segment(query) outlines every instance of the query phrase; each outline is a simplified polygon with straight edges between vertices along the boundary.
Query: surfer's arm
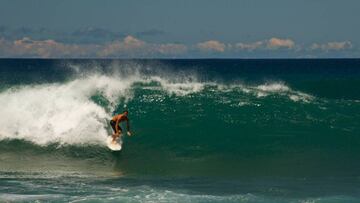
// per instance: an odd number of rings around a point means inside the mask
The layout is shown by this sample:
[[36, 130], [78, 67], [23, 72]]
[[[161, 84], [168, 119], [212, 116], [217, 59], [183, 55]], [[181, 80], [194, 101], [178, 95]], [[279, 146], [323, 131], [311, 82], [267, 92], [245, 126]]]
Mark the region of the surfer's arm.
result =
[[130, 126], [129, 119], [125, 120], [128, 122], [126, 122], [127, 124], [127, 131], [130, 131]]
[[130, 127], [129, 119], [126, 120], [127, 126], [127, 132], [128, 136], [131, 136]]

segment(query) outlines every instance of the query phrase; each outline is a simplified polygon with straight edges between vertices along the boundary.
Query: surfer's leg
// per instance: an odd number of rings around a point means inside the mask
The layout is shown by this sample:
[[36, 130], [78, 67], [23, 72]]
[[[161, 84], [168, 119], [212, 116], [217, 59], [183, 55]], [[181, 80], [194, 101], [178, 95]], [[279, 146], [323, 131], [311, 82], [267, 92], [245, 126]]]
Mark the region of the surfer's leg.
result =
[[115, 127], [116, 123], [116, 122], [112, 120], [111, 119], [110, 124], [113, 130], [114, 134], [116, 133], [116, 125]]
[[119, 130], [118, 134], [117, 132], [116, 134], [116, 127], [114, 131], [115, 132], [112, 136], [113, 138], [113, 142], [115, 142], [117, 138], [119, 138], [121, 136], [122, 132], [122, 130], [120, 126], [118, 126]]
[[115, 140], [116, 128], [116, 122], [112, 120], [111, 119], [110, 124], [111, 126], [113, 131], [113, 135], [112, 133], [113, 140]]
[[119, 130], [117, 136], [116, 134], [116, 138], [119, 138], [122, 134], [122, 129], [119, 125], [118, 128]]
[[116, 122], [112, 120], [111, 119], [110, 124], [113, 130], [112, 138], [112, 142], [115, 142], [117, 136], [116, 135]]
[[115, 142], [116, 138], [116, 134], [114, 134], [116, 133], [112, 134], [112, 139], [113, 137], [112, 142]]

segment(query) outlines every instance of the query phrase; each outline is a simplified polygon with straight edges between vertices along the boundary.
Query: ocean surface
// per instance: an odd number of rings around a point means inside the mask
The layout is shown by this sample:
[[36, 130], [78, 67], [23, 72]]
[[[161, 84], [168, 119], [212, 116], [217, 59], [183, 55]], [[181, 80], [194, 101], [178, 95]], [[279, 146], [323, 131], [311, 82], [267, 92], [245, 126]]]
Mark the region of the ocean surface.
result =
[[[244, 60], [226, 59], [182, 60], [80, 60], [0, 59], [0, 202], [249, 202], [253, 203], [284, 202], [360, 202], [360, 59]], [[114, 114], [121, 112], [128, 108], [131, 127], [134, 137], [125, 136], [122, 152], [111, 152], [104, 143], [111, 132], [109, 121]]]

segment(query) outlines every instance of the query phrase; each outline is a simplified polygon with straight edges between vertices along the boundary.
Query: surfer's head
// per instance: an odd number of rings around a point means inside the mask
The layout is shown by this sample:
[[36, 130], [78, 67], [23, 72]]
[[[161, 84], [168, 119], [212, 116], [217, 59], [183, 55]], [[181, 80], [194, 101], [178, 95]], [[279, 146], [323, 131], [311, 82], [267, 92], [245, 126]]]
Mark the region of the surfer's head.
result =
[[124, 110], [123, 113], [126, 117], [128, 114], [128, 110]]

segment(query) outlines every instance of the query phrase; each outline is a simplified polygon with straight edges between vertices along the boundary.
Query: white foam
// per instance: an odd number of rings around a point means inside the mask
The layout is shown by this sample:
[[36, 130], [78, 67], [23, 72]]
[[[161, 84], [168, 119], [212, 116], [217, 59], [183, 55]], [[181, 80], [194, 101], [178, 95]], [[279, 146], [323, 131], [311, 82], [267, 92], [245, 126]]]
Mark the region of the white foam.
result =
[[204, 87], [204, 83], [196, 82], [192, 81], [172, 82], [170, 80], [161, 78], [159, 77], [152, 77], [151, 76], [150, 81], [156, 81], [160, 83], [162, 88], [166, 91], [171, 94], [174, 94], [178, 96], [184, 96], [193, 93], [200, 92]]
[[108, 100], [110, 104], [108, 107], [112, 112], [120, 97], [127, 101], [131, 99], [133, 93], [131, 88], [133, 84], [138, 82], [147, 83], [154, 81], [160, 83], [160, 88], [169, 93], [181, 96], [194, 92], [202, 91], [203, 86], [201, 83], [189, 81], [179, 82], [173, 82], [168, 79], [157, 77], [147, 77], [136, 74], [131, 74], [123, 78], [121, 74], [110, 75], [91, 74], [87, 76], [78, 78], [66, 83], [24, 86], [14, 89], [10, 89], [0, 93], [0, 133], [0, 140], [9, 139], [23, 139], [41, 145], [46, 145], [51, 143], [68, 144], [98, 144], [105, 145], [106, 136], [108, 135], [107, 128], [107, 121], [111, 116], [111, 112], [106, 112], [104, 107], [99, 106], [90, 99], [96, 94], [100, 94]]
[[37, 195], [33, 194], [12, 194], [2, 193], [4, 194], [0, 194], [0, 199], [5, 202], [33, 202], [48, 201], [53, 200], [60, 199], [65, 197], [65, 195], [55, 194], [41, 194]]
[[257, 86], [256, 89], [266, 92], [285, 92], [290, 90], [291, 89], [287, 86], [281, 83], [272, 83], [268, 84], [265, 84]]
[[313, 100], [313, 96], [306, 94], [301, 92], [295, 91], [293, 94], [289, 95], [289, 97], [292, 101], [296, 102], [300, 101], [307, 102], [311, 102], [309, 101]]
[[[217, 90], [223, 92], [227, 92], [236, 90], [240, 90], [242, 92], [246, 94], [254, 95], [258, 98], [266, 97], [272, 95], [278, 95], [286, 97], [295, 102], [309, 102], [314, 99], [314, 97], [308, 94], [298, 91], [292, 89], [288, 86], [285, 84], [281, 82], [274, 82], [270, 83], [267, 83], [259, 85], [250, 85], [240, 84], [224, 85], [220, 85], [220, 83], [217, 87]], [[245, 105], [240, 102], [241, 106]]]
[[119, 95], [126, 95], [125, 93], [129, 84], [125, 82], [120, 82], [105, 76], [92, 76], [84, 79], [77, 79], [71, 82], [63, 84], [51, 84], [31, 86], [27, 86], [16, 89], [11, 89], [0, 94], [0, 104], [2, 107], [0, 110], [0, 139], [22, 139], [30, 141], [40, 145], [44, 145], [56, 142], [62, 144], [94, 144], [103, 143], [107, 134], [106, 127], [106, 120], [110, 115], [101, 107], [91, 101], [90, 97], [99, 91], [110, 101], [115, 101]]

